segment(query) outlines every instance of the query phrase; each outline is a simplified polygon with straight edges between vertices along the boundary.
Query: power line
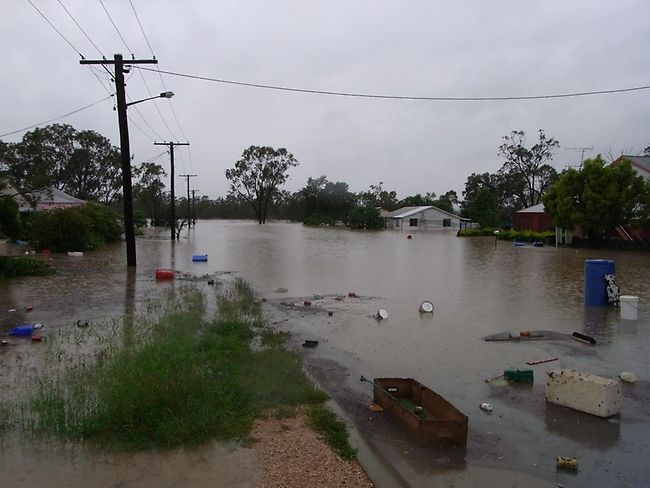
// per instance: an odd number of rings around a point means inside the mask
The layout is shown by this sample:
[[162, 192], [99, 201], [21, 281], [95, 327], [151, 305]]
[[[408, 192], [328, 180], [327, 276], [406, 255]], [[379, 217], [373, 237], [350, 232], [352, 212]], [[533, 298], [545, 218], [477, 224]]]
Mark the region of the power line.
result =
[[17, 130], [3, 134], [0, 134], [0, 137], [3, 137], [21, 132], [43, 125], [65, 118], [71, 115], [75, 114], [99, 104], [115, 95], [113, 94], [109, 95], [109, 96], [85, 106], [55, 118], [42, 122], [33, 125]]
[[26, 0], [43, 18], [56, 32], [82, 59], [85, 59], [83, 55], [54, 25], [31, 0]]
[[[128, 0], [130, 4], [139, 26], [141, 31], [153, 58], [156, 59], [156, 57], [150, 42], [142, 24], [133, 2], [132, 0]], [[167, 99], [167, 101], [171, 110], [177, 126], [181, 134], [186, 140], [188, 139], [183, 130], [174, 108], [173, 104], [171, 99]], [[169, 91], [167, 88], [161, 73], [156, 69], [160, 78], [164, 91]], [[176, 139], [173, 133], [169, 127], [163, 119], [163, 121], [167, 127], [174, 139]], [[143, 79], [144, 82], [144, 76]]]
[[100, 49], [99, 48], [93, 41], [83, 28], [81, 26], [75, 18], [63, 3], [62, 0], [57, 0], [58, 2], [79, 29], [93, 46], [98, 51], [100, 55], [104, 56]]
[[99, 0], [100, 3], [109, 19], [123, 43], [129, 53], [131, 53], [131, 56], [134, 57], [133, 51], [130, 49], [121, 33], [104, 4], [102, 0]]
[[372, 94], [308, 89], [228, 80], [163, 70], [157, 70], [141, 67], [137, 69], [152, 71], [157, 71], [168, 75], [218, 83], [281, 91], [323, 95], [360, 98], [421, 101], [507, 101], [563, 98], [631, 92], [650, 89], [649, 85], [617, 89], [589, 91], [553, 94], [522, 96], [514, 96], [456, 97], [426, 96], [412, 96], [392, 95]]
[[155, 59], [155, 55], [152, 48], [138, 15], [133, 3], [131, 0], [129, 0], [129, 2], [133, 11], [138, 24], [147, 44], [149, 48], [153, 58]]

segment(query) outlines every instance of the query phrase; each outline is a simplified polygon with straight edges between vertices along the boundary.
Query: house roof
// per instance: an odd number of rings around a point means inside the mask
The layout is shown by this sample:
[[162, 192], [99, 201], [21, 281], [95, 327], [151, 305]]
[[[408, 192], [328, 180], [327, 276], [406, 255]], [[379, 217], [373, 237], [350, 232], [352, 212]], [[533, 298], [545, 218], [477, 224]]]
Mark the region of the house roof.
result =
[[539, 203], [539, 204], [520, 210], [514, 213], [545, 213], [545, 208], [543, 203]]
[[448, 215], [455, 218], [461, 218], [456, 215], [434, 206], [428, 205], [430, 206], [404, 207], [389, 213], [383, 216], [389, 218], [406, 218], [423, 211], [430, 209], [434, 209], [440, 212]]
[[54, 204], [83, 204], [85, 201], [72, 196], [56, 188], [51, 188], [47, 190], [41, 190], [32, 192], [31, 196], [39, 203]]
[[628, 160], [637, 171], [644, 173], [646, 178], [650, 177], [650, 156], [621, 156], [620, 160], [622, 158]]

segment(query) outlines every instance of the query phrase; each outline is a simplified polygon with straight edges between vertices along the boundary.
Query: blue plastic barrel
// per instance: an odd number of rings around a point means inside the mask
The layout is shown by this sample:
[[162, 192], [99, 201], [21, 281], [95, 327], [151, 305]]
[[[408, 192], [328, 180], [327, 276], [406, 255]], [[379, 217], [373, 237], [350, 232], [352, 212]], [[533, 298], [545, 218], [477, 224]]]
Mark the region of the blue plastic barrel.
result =
[[606, 259], [591, 259], [585, 260], [584, 277], [584, 295], [585, 305], [598, 306], [605, 306], [609, 305], [607, 290], [607, 283], [604, 277], [607, 274], [615, 274], [615, 261]]
[[192, 260], [195, 262], [207, 262], [208, 258], [207, 254], [205, 255], [193, 255], [193, 256]]
[[30, 323], [22, 325], [14, 327], [10, 330], [9, 335], [14, 336], [23, 337], [27, 337], [31, 336], [34, 331], [34, 324]]

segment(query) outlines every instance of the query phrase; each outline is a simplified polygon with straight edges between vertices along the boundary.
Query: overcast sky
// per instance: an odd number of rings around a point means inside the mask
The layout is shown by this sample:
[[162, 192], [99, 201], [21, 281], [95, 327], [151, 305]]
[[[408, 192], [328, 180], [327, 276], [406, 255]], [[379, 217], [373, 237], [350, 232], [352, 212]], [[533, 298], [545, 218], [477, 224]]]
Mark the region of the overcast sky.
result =
[[[650, 4], [647, 0], [441, 1], [330, 0], [326, 1], [102, 0], [125, 42], [121, 39], [99, 0], [31, 0], [76, 49], [68, 44], [26, 0], [1, 0], [0, 5], [2, 60], [2, 89], [0, 93], [0, 134], [51, 119], [105, 98], [115, 90], [106, 71], [79, 65], [78, 49], [89, 60], [121, 53], [127, 58], [150, 59], [154, 53], [162, 70], [227, 80], [328, 91], [427, 97], [509, 97], [617, 89], [650, 85]], [[145, 102], [129, 109], [131, 148], [135, 164], [152, 158], [164, 150], [153, 141], [189, 141], [191, 145], [176, 150], [176, 174], [197, 174], [190, 184], [200, 195], [225, 196], [228, 186], [224, 173], [250, 144], [288, 148], [301, 164], [292, 170], [286, 188], [294, 192], [304, 186], [308, 177], [326, 176], [331, 181], [344, 181], [357, 193], [382, 180], [385, 189], [396, 190], [400, 198], [418, 193], [456, 191], [460, 194], [470, 173], [496, 172], [503, 164], [496, 151], [510, 130], [525, 130], [529, 146], [536, 141], [538, 128], [561, 142], [552, 164], [558, 169], [580, 163], [583, 146], [586, 156], [641, 152], [650, 142], [650, 90], [562, 99], [515, 101], [417, 101], [356, 98], [275, 91], [162, 75], [132, 70], [127, 81], [127, 93], [132, 101], [150, 96], [143, 78], [153, 95], [169, 89], [177, 95], [170, 101]], [[119, 146], [117, 116], [109, 99], [58, 122], [99, 132]], [[134, 15], [134, 6], [151, 46], [150, 50]], [[86, 32], [99, 52], [70, 18], [63, 5]], [[168, 155], [155, 159], [169, 172]], [[1, 139], [19, 142], [23, 132]], [[184, 180], [176, 178], [177, 188], [185, 189]]]

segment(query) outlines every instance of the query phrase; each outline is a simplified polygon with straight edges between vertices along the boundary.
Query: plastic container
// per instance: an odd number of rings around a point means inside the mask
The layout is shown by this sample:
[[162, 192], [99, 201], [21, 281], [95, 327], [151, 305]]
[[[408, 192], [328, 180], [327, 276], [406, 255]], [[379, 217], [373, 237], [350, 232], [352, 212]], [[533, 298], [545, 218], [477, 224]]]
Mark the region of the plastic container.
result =
[[428, 301], [424, 301], [420, 304], [419, 311], [422, 313], [432, 313], [434, 309], [434, 305], [430, 302]]
[[534, 380], [533, 369], [525, 369], [509, 368], [504, 371], [504, 378], [511, 381], [518, 382], [532, 383]]
[[607, 292], [607, 283], [604, 277], [607, 274], [615, 274], [615, 261], [606, 259], [592, 259], [590, 260], [585, 260], [584, 277], [584, 297], [585, 305], [596, 306], [608, 306], [609, 302]]
[[40, 329], [40, 324], [36, 323], [29, 323], [21, 325], [15, 327], [10, 330], [9, 335], [19, 337], [30, 337], [34, 332], [34, 330]]
[[208, 260], [208, 255], [206, 254], [202, 255], [193, 255], [192, 260], [194, 262], [207, 262]]
[[485, 402], [484, 402], [480, 404], [480, 408], [484, 411], [488, 412], [492, 412], [493, 411], [493, 407], [492, 404]]
[[175, 275], [174, 271], [173, 270], [165, 269], [157, 269], [155, 273], [155, 276], [156, 280], [165, 280], [174, 279]]
[[620, 318], [624, 320], [637, 320], [638, 316], [638, 306], [639, 300], [638, 296], [626, 295], [619, 295], [620, 313]]

